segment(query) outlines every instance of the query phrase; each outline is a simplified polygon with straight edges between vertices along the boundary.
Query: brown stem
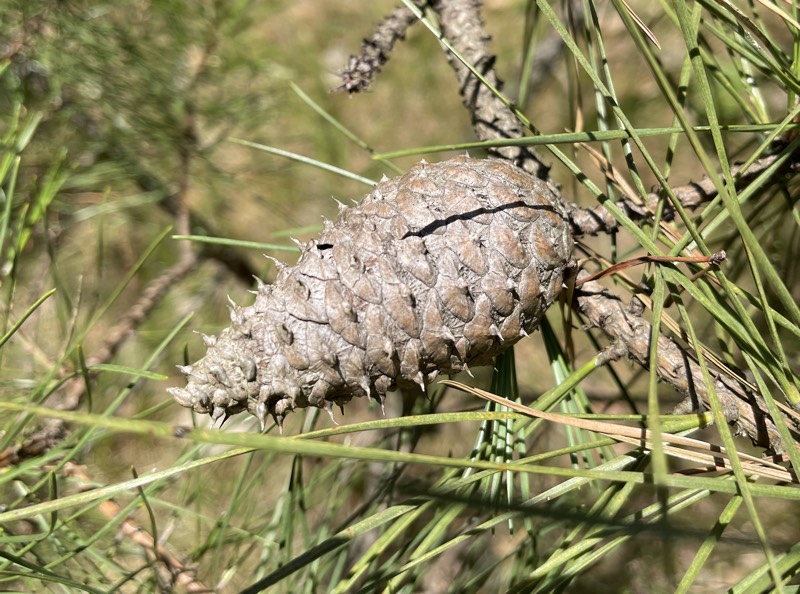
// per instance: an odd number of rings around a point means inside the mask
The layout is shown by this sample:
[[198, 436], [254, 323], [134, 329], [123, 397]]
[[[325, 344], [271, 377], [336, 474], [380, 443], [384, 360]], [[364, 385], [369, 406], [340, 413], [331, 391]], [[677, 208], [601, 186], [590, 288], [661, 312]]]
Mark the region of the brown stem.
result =
[[[485, 33], [479, 10], [480, 1], [476, 0], [434, 0], [429, 4], [438, 15], [443, 34], [463, 58], [479, 72], [494, 88], [501, 89], [503, 84], [494, 70], [495, 56], [489, 52], [488, 44], [489, 38]], [[519, 138], [526, 134], [526, 130], [511, 110], [480, 81], [461, 60], [449, 53], [448, 60], [457, 77], [462, 102], [470, 114], [475, 132], [481, 140], [491, 140]], [[490, 153], [509, 160], [539, 178], [547, 180], [549, 168], [531, 147], [503, 147], [490, 149]]]
[[108, 362], [131, 334], [159, 303], [174, 285], [194, 268], [198, 260], [196, 254], [190, 252], [181, 256], [178, 262], [150, 282], [136, 302], [109, 331], [106, 339], [87, 362], [91, 365]]
[[[624, 346], [629, 357], [645, 368], [649, 368], [650, 362], [649, 352], [652, 328], [649, 322], [628, 310], [619, 298], [608, 291], [600, 283], [589, 281], [582, 284], [575, 297], [578, 309], [586, 318], [590, 325], [601, 330], [612, 340]], [[726, 418], [738, 434], [748, 436], [754, 443], [778, 453], [785, 451], [782, 441], [772, 420], [768, 417], [767, 408], [760, 397], [726, 376], [720, 374], [715, 377], [714, 389], [721, 402]], [[694, 356], [663, 335], [658, 340], [656, 371], [660, 379], [669, 383], [686, 398], [673, 412], [686, 413], [702, 409], [709, 409], [709, 394], [700, 366]], [[578, 276], [579, 281], [589, 276], [584, 272]]]
[[[575, 235], [592, 235], [615, 232], [619, 225], [606, 208], [601, 205], [591, 208], [581, 208], [573, 204], [568, 204], [569, 213], [571, 218]], [[626, 195], [621, 198], [618, 205], [632, 221], [651, 220], [660, 202], [664, 202], [662, 219], [668, 221], [674, 218], [674, 208], [659, 192], [650, 192], [644, 204]], [[680, 204], [685, 208], [695, 208], [716, 198], [718, 194], [717, 188], [712, 178], [705, 176], [701, 181], [673, 187], [672, 191]], [[741, 166], [735, 166], [730, 169], [736, 181], [737, 192], [745, 188], [775, 163], [782, 155], [774, 154], [756, 160], [744, 171]], [[781, 175], [797, 172], [800, 166], [796, 159], [788, 159], [779, 170]], [[615, 181], [616, 175], [610, 165], [605, 172], [611, 181]]]
[[[395, 43], [404, 39], [407, 29], [415, 23], [417, 19], [413, 12], [404, 5], [400, 5], [376, 27], [371, 37], [363, 41], [359, 54], [351, 56], [346, 67], [341, 74], [342, 84], [333, 91], [345, 91], [352, 94], [367, 90], [379, 73], [382, 67], [388, 60]], [[424, 6], [425, 1], [414, 2], [420, 7]]]

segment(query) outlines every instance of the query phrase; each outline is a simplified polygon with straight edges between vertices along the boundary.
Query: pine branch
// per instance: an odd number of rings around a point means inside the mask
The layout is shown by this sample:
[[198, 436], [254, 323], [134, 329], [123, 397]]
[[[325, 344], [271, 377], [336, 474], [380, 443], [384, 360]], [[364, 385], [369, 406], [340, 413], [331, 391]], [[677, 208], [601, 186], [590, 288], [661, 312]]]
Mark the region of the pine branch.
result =
[[[488, 45], [489, 38], [484, 31], [484, 26], [478, 10], [480, 2], [473, 0], [448, 1], [436, 0], [431, 3], [431, 7], [438, 15], [443, 34], [463, 58], [479, 72], [490, 85], [500, 90], [503, 85], [494, 68], [495, 56], [490, 53]], [[502, 102], [488, 87], [483, 84], [461, 60], [449, 52], [447, 58], [457, 77], [462, 102], [469, 112], [476, 135], [482, 140], [491, 140], [519, 138], [525, 135], [526, 130], [509, 107]], [[549, 168], [533, 148], [526, 147], [504, 147], [490, 150], [490, 154], [507, 159], [537, 177], [547, 180]]]
[[[371, 37], [363, 41], [359, 54], [350, 57], [347, 65], [340, 75], [343, 83], [333, 91], [345, 91], [351, 94], [366, 91], [380, 72], [383, 65], [387, 62], [396, 42], [405, 39], [407, 29], [418, 21], [412, 11], [404, 5], [400, 5], [376, 27]], [[427, 3], [423, 0], [414, 3], [421, 8]]]
[[[600, 329], [615, 343], [623, 346], [628, 357], [647, 369], [650, 361], [649, 351], [652, 328], [650, 323], [623, 304], [621, 300], [596, 282], [591, 281], [583, 284], [576, 293], [577, 308], [586, 318], [591, 326]], [[749, 437], [756, 444], [780, 454], [784, 449], [781, 438], [760, 397], [728, 376], [719, 373], [715, 377], [715, 393], [720, 400], [727, 419], [737, 434]], [[656, 363], [656, 370], [660, 379], [672, 385], [685, 399], [673, 412], [684, 414], [709, 408], [708, 401], [710, 396], [699, 364], [691, 353], [661, 334], [658, 341], [658, 355]], [[589, 274], [584, 272], [578, 276], [578, 280]]]
[[[646, 367], [648, 361], [649, 325], [640, 315], [620, 307], [618, 300], [609, 296], [598, 284], [592, 293], [587, 293], [595, 284], [587, 283], [578, 299], [579, 307], [591, 324], [622, 343], [633, 360]], [[480, 65], [482, 74], [493, 84], [498, 82], [493, 70], [493, 57], [489, 54], [479, 10], [480, 1], [472, 0], [437, 0], [431, 3], [433, 10], [438, 14], [443, 34], [458, 52], [476, 66]], [[482, 140], [492, 140], [500, 137], [513, 138], [522, 135], [520, 125], [509, 108], [491, 94], [458, 59], [450, 55], [449, 60], [456, 73], [463, 102], [471, 114], [476, 135]], [[775, 429], [774, 420], [768, 419], [766, 412], [767, 408], [760, 396], [738, 386], [732, 386], [726, 383], [716, 388], [722, 399], [727, 419], [739, 433], [747, 436], [755, 443], [776, 453], [784, 452], [785, 447]], [[690, 399], [695, 409], [710, 408], [707, 391], [693, 356], [663, 337], [659, 342], [657, 369], [661, 378]], [[688, 203], [698, 200], [708, 200], [713, 194], [713, 184], [700, 183], [684, 187], [677, 194]], [[506, 151], [500, 154], [520, 165], [543, 172], [538, 157]], [[592, 220], [606, 220], [606, 213], [594, 208]], [[757, 172], [752, 166], [744, 181]], [[770, 162], [766, 161], [760, 165], [760, 170], [766, 169]], [[573, 213], [578, 208], [572, 205]]]

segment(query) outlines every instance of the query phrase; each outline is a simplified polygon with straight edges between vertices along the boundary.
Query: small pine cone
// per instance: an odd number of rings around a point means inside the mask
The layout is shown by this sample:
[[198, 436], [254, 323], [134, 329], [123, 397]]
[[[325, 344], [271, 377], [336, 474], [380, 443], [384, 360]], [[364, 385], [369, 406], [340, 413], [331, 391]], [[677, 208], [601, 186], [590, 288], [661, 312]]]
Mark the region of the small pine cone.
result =
[[335, 223], [326, 222], [320, 239], [303, 245], [301, 257], [294, 267], [281, 266], [274, 285], [261, 285], [252, 307], [231, 307], [231, 324], [218, 338], [203, 336], [209, 351], [198, 363], [180, 368], [189, 380], [186, 389], [170, 389], [178, 403], [217, 419], [246, 409], [264, 423], [269, 412], [280, 425], [286, 413], [298, 407], [343, 405], [354, 396], [369, 396], [383, 403], [386, 392], [399, 388], [423, 388], [439, 374], [450, 374], [487, 363], [535, 328], [561, 289], [563, 273], [572, 253], [572, 239], [566, 213], [548, 185], [504, 161], [461, 157], [433, 165], [420, 163], [401, 177], [382, 180], [357, 208], [343, 207]]

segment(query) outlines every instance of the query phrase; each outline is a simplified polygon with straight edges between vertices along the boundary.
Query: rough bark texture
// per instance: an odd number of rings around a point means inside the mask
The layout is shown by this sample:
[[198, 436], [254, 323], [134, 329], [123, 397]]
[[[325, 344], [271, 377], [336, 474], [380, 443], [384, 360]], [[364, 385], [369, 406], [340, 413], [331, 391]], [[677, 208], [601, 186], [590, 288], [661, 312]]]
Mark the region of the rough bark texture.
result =
[[[592, 325], [601, 329], [618, 345], [623, 345], [629, 358], [646, 368], [650, 366], [650, 350], [652, 327], [648, 321], [632, 312], [612, 293], [596, 282], [590, 281], [582, 285], [576, 297], [577, 308], [589, 320]], [[749, 436], [754, 442], [764, 447], [769, 447], [779, 453], [783, 448], [780, 436], [762, 400], [725, 376], [718, 374], [712, 368], [711, 373], [715, 380], [714, 391], [721, 404], [727, 419], [737, 434]], [[686, 399], [673, 411], [678, 414], [687, 414], [694, 411], [710, 409], [709, 402], [710, 395], [699, 364], [693, 355], [662, 334], [658, 339], [658, 355], [655, 361], [656, 371], [660, 379], [672, 385]], [[578, 278], [589, 276], [584, 272]]]
[[[400, 5], [378, 25], [370, 38], [363, 41], [359, 54], [351, 56], [346, 67], [341, 73], [342, 85], [335, 90], [343, 90], [351, 94], [366, 91], [380, 72], [382, 66], [388, 61], [390, 53], [396, 42], [405, 38], [407, 28], [415, 23], [417, 19], [413, 12], [404, 5]], [[414, 3], [423, 7], [424, 2], [419, 1]]]
[[314, 406], [329, 409], [333, 403], [344, 404], [354, 396], [370, 396], [382, 402], [386, 393], [399, 387], [421, 389], [437, 376], [491, 363], [494, 357], [534, 329], [562, 287], [563, 274], [572, 253], [572, 237], [564, 207], [546, 184], [504, 161], [459, 157], [436, 165], [420, 164], [401, 177], [383, 180], [356, 208], [343, 207], [335, 223], [327, 223], [319, 240], [303, 246], [301, 258], [294, 267], [282, 267], [273, 285], [262, 285], [252, 307], [232, 307], [232, 325], [217, 338], [207, 337], [208, 354], [194, 365], [183, 368], [189, 386], [171, 391], [179, 403], [215, 419], [248, 409], [263, 423], [269, 413], [280, 423], [286, 413], [298, 407]]
[[[494, 70], [495, 56], [490, 53], [488, 46], [489, 38], [485, 33], [479, 10], [480, 2], [476, 0], [463, 0], [456, 2], [433, 0], [429, 4], [438, 15], [443, 34], [457, 49], [461, 56], [479, 72], [495, 88], [502, 89], [503, 84]], [[449, 53], [447, 57], [458, 79], [460, 94], [464, 105], [470, 113], [474, 130], [481, 140], [496, 140], [506, 138], [519, 138], [526, 135], [527, 131], [513, 112], [456, 57]], [[489, 153], [506, 159], [539, 178], [547, 180], [549, 168], [531, 147], [513, 147], [491, 148]]]

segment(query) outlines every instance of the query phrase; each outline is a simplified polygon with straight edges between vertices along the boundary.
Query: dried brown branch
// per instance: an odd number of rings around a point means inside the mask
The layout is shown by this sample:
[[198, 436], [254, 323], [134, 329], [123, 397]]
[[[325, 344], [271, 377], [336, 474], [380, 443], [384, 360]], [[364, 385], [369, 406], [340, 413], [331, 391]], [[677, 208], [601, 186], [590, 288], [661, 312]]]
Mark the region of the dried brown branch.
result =
[[[379, 73], [382, 67], [388, 60], [395, 43], [399, 40], [404, 40], [407, 29], [417, 21], [416, 17], [412, 11], [404, 5], [400, 5], [376, 27], [371, 37], [363, 41], [359, 54], [351, 56], [345, 69], [341, 74], [342, 84], [333, 91], [345, 91], [352, 94], [367, 90]], [[421, 8], [426, 4], [425, 0], [420, 0], [414, 3]]]
[[[478, 9], [480, 4], [478, 0], [435, 0], [430, 3], [433, 10], [438, 14], [442, 33], [464, 59], [479, 72], [494, 88], [501, 89], [503, 84], [494, 70], [495, 56], [489, 52], [488, 41]], [[461, 98], [471, 117], [474, 130], [481, 140], [491, 140], [519, 138], [525, 135], [526, 131], [514, 113], [489, 89], [481, 82], [461, 60], [452, 54], [448, 54], [448, 59], [457, 76]], [[489, 150], [491, 154], [507, 159], [539, 178], [547, 180], [549, 168], [531, 147], [504, 147]]]
[[[592, 281], [584, 283], [576, 294], [577, 309], [585, 316], [591, 326], [598, 328], [618, 344], [624, 345], [629, 357], [645, 368], [649, 368], [649, 353], [652, 330], [651, 323], [627, 309], [620, 299], [608, 291], [599, 283]], [[750, 437], [753, 442], [780, 454], [784, 449], [780, 436], [761, 398], [725, 375], [717, 374], [714, 389], [722, 405], [726, 418], [738, 434]], [[687, 398], [674, 412], [686, 413], [709, 408], [709, 394], [700, 366], [692, 354], [663, 335], [659, 337], [656, 370], [660, 379], [670, 384]], [[584, 272], [578, 276], [578, 281], [590, 275]]]
[[[427, 3], [439, 14], [444, 35], [459, 49], [459, 53], [496, 88], [500, 89], [502, 85], [493, 68], [495, 57], [488, 52], [488, 38], [483, 33], [483, 24], [477, 12], [478, 1], [470, 0], [459, 2], [441, 2], [435, 0]], [[462, 100], [472, 116], [473, 124], [481, 139], [517, 138], [523, 136], [525, 130], [513, 113], [455, 56], [449, 54], [448, 58], [458, 77]], [[371, 38], [364, 41], [360, 53], [356, 56], [352, 56], [341, 76], [344, 83], [336, 90], [346, 90], [352, 94], [366, 89], [378, 74], [396, 40], [403, 38], [406, 30], [417, 18], [406, 6], [401, 6], [377, 26]], [[534, 150], [526, 147], [505, 147], [489, 151], [509, 160], [541, 179], [548, 179], [548, 168]], [[414, 2], [419, 6], [424, 6], [425, 2]]]
[[[712, 200], [717, 197], [718, 193], [714, 181], [707, 176], [698, 182], [692, 182], [686, 185], [673, 187], [672, 191], [682, 206], [686, 208], [694, 208]], [[746, 187], [775, 163], [782, 155], [775, 154], [764, 157], [754, 162], [744, 171], [741, 166], [735, 166], [730, 169], [736, 182], [736, 189], [740, 190]], [[646, 206], [647, 210], [652, 213], [662, 199], [658, 193], [649, 193]], [[800, 163], [790, 158], [784, 165], [779, 174], [795, 173], [800, 167]]]
[[49, 451], [63, 441], [68, 435], [67, 424], [60, 420], [47, 420], [43, 427], [30, 436], [22, 443], [9, 446], [0, 453], [0, 468], [14, 466], [25, 460], [37, 457]]
[[102, 344], [88, 360], [89, 366], [110, 361], [114, 355], [139, 325], [162, 300], [171, 287], [192, 270], [198, 261], [198, 257], [193, 252], [186, 252], [173, 266], [150, 282], [136, 302], [111, 329]]
[[[617, 231], [618, 224], [605, 207], [601, 206], [585, 209], [569, 203], [570, 216], [573, 223], [573, 231], [575, 235], [594, 235]], [[618, 205], [629, 218], [635, 221], [652, 220], [659, 204], [664, 203], [662, 220], [669, 221], [674, 218], [674, 207], [660, 192], [650, 192], [644, 202], [635, 197], [624, 194]], [[679, 203], [685, 208], [695, 208], [714, 199], [719, 195], [713, 178], [706, 176], [701, 181], [671, 188]], [[773, 165], [781, 158], [781, 154], [772, 154], [757, 160], [744, 171], [739, 165], [731, 168], [736, 184], [737, 191], [744, 189]], [[779, 171], [778, 175], [786, 175], [800, 170], [800, 162], [794, 158], [785, 162]], [[602, 165], [606, 175], [613, 184], [619, 178], [611, 165]]]

